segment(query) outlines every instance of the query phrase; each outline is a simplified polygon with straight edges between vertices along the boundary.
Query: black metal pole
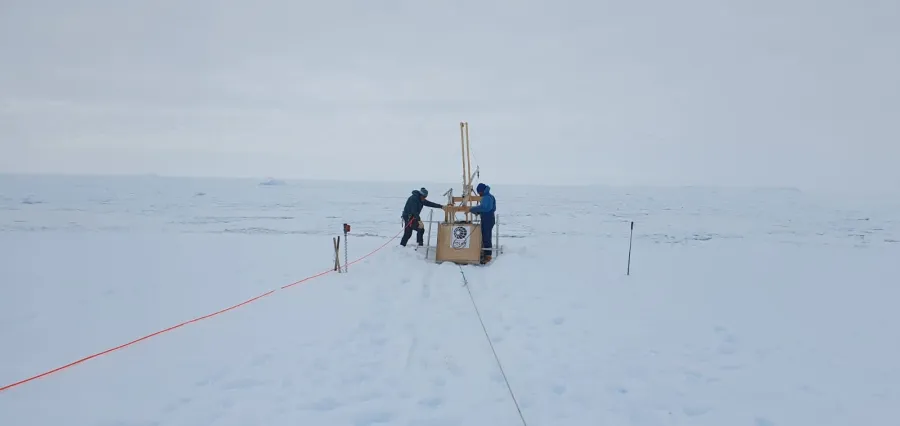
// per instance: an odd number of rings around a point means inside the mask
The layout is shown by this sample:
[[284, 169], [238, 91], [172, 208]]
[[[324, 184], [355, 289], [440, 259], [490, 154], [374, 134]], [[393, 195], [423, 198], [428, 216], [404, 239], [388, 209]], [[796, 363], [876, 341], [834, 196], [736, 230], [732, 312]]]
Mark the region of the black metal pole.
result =
[[626, 275], [630, 275], [630, 263], [632, 247], [633, 231], [634, 227], [634, 223], [632, 220], [630, 227], [631, 228], [629, 240], [628, 261], [627, 271]]

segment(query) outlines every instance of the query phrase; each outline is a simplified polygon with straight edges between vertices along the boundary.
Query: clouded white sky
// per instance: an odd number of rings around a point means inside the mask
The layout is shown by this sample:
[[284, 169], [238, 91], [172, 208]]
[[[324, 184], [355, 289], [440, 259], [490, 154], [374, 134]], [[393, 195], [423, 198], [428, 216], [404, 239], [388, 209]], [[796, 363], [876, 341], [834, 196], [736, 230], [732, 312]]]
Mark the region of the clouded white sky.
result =
[[789, 186], [814, 189], [896, 189], [900, 187], [900, 6], [897, 0], [758, 0], [604, 1], [388, 0], [382, 1], [212, 0], [3, 0], [0, 4], [0, 172], [135, 173], [296, 178], [457, 181], [461, 174], [458, 121], [469, 121], [474, 155], [489, 183], [535, 183]]

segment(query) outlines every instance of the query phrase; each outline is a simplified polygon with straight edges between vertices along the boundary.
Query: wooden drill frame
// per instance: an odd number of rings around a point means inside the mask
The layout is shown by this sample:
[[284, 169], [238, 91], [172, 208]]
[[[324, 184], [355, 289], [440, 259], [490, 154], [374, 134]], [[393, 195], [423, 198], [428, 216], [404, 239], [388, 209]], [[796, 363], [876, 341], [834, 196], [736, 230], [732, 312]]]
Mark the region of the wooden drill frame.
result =
[[[444, 211], [444, 220], [438, 223], [437, 243], [435, 254], [435, 259], [438, 263], [449, 261], [460, 264], [480, 264], [483, 250], [482, 243], [481, 221], [479, 217], [469, 212], [470, 208], [481, 204], [482, 197], [475, 192], [472, 184], [475, 177], [480, 174], [477, 169], [473, 174], [471, 168], [471, 159], [468, 126], [468, 122], [460, 122], [460, 129], [463, 183], [461, 196], [453, 196], [453, 189], [448, 190], [444, 195], [448, 196], [448, 201]], [[499, 244], [499, 223], [495, 224], [496, 240], [493, 249], [495, 256], [500, 253], [501, 248]], [[431, 224], [435, 221], [429, 220], [428, 243], [430, 249]], [[460, 212], [464, 218], [459, 219]]]

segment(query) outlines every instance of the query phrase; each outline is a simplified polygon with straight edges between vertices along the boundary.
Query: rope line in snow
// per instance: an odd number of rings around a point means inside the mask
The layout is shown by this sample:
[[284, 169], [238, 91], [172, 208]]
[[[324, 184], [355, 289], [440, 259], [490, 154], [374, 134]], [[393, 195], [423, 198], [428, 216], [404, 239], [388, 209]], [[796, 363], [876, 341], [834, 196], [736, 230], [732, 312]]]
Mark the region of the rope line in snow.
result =
[[458, 265], [463, 279], [464, 287], [466, 288], [475, 311], [489, 345], [510, 395], [514, 403], [519, 416], [522, 422], [523, 426], [528, 426], [516, 397], [512, 389], [506, 374], [502, 366], [501, 362], [492, 342], [476, 303], [474, 297], [468, 284], [468, 281], [461, 266]]
[[[35, 380], [69, 368], [94, 358], [114, 352], [156, 336], [179, 328], [189, 324], [213, 317], [226, 312], [251, 303], [270, 295], [279, 290], [283, 290], [318, 277], [334, 272], [334, 268], [319, 273], [302, 279], [293, 283], [283, 286], [278, 289], [274, 289], [219, 311], [189, 320], [159, 331], [144, 336], [118, 346], [82, 358], [70, 363], [16, 382], [0, 387], [0, 393], [13, 388]], [[348, 264], [356, 263], [374, 254], [382, 249], [393, 240], [397, 238], [404, 231], [402, 230], [382, 245], [374, 250]]]

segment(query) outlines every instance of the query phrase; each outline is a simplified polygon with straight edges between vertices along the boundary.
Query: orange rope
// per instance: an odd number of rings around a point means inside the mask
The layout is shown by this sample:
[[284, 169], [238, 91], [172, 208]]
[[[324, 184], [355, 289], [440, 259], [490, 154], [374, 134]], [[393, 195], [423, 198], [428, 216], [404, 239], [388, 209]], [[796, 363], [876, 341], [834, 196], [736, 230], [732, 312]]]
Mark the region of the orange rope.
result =
[[[0, 392], [2, 392], [29, 382], [52, 374], [69, 368], [94, 358], [125, 348], [134, 344], [150, 338], [176, 329], [195, 322], [210, 318], [253, 302], [272, 294], [278, 290], [272, 290], [237, 304], [210, 314], [195, 318], [120, 345], [94, 354], [62, 366], [14, 383], [0, 387]], [[331, 269], [325, 271], [281, 287], [280, 289], [285, 289], [335, 271]], [[403, 231], [402, 229], [399, 233], [392, 237], [384, 244], [367, 254], [352, 262], [351, 264], [362, 260], [372, 255], [382, 249], [393, 240], [399, 236]], [[415, 220], [413, 219], [406, 225], [408, 226]]]

